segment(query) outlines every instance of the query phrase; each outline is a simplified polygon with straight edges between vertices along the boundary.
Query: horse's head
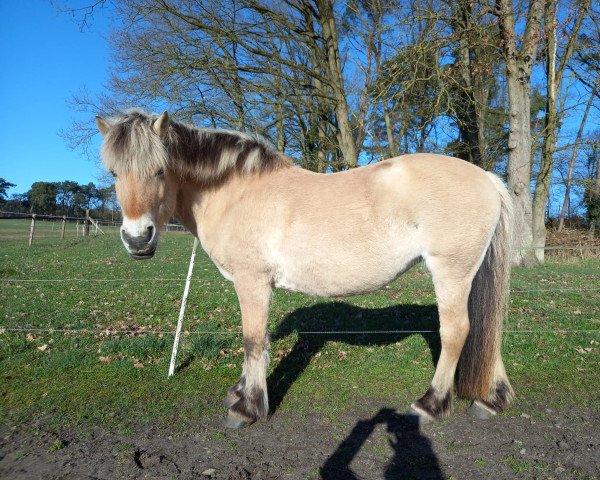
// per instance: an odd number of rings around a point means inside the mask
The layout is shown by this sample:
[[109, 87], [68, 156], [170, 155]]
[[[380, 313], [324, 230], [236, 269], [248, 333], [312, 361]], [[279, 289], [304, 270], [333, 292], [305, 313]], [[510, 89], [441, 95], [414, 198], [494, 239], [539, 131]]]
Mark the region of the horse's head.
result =
[[119, 118], [113, 123], [109, 123], [100, 117], [96, 117], [96, 124], [104, 139], [102, 154], [104, 163], [114, 176], [116, 193], [123, 215], [123, 224], [120, 231], [122, 241], [130, 255], [135, 259], [148, 259], [154, 255], [158, 241], [160, 228], [172, 217], [175, 208], [177, 187], [175, 175], [169, 168], [165, 141], [168, 135], [169, 123], [168, 115], [166, 111], [157, 118], [138, 112], [130, 112]]

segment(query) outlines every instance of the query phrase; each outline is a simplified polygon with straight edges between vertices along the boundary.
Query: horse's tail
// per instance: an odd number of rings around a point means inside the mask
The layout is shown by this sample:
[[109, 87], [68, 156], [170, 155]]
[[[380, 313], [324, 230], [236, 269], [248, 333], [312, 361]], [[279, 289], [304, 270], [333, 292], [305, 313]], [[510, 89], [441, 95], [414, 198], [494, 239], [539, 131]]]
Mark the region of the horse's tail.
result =
[[491, 403], [500, 411], [507, 406], [513, 393], [505, 373], [500, 353], [502, 329], [507, 303], [508, 286], [513, 228], [513, 204], [509, 192], [497, 176], [487, 173], [500, 196], [501, 202], [501, 213], [492, 238], [480, 267], [473, 280], [468, 302], [468, 308], [470, 323], [470, 330], [459, 361], [457, 373], [457, 392], [459, 396]]

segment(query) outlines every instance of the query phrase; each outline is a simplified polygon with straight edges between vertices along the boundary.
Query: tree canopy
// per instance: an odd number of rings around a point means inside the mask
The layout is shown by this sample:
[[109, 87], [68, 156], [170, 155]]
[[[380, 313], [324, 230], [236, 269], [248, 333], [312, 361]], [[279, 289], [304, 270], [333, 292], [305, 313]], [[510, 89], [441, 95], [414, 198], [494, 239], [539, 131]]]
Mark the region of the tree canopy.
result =
[[[181, 0], [101, 0], [83, 11], [92, 15], [94, 8], [109, 8], [114, 15], [116, 29], [110, 36], [113, 58], [109, 88], [96, 98], [83, 93], [73, 97], [76, 108], [94, 114], [110, 115], [119, 109], [135, 106], [158, 111], [167, 107], [176, 119], [206, 126], [236, 129], [261, 134], [302, 166], [320, 172], [337, 171], [401, 154], [425, 150], [454, 155], [506, 176], [517, 208], [519, 246], [524, 252], [536, 248], [538, 262], [542, 259], [549, 200], [558, 216], [558, 191], [571, 198], [575, 189], [583, 207], [584, 184], [566, 180], [564, 153], [571, 151], [579, 168], [568, 169], [572, 173], [584, 172], [585, 153], [594, 141], [588, 134], [574, 135], [586, 104], [590, 97], [590, 119], [597, 115], [600, 99], [596, 79], [600, 77], [600, 14], [597, 3], [586, 0], [533, 0], [524, 3], [513, 0], [220, 0], [212, 2]], [[77, 124], [65, 135], [73, 146], [83, 146], [96, 131], [91, 122]], [[536, 261], [523, 255], [518, 262]]]

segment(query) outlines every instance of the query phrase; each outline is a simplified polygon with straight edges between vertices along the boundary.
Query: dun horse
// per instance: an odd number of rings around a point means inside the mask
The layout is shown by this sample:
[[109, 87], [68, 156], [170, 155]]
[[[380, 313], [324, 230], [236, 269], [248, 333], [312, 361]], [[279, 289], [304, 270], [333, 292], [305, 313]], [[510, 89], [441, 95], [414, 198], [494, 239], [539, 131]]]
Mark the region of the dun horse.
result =
[[465, 161], [433, 154], [408, 155], [334, 174], [319, 174], [292, 166], [291, 160], [270, 147], [265, 141], [242, 133], [199, 128], [172, 121], [166, 112], [157, 117], [134, 109], [108, 121], [97, 116], [96, 123], [104, 139], [102, 154], [104, 165], [116, 176], [116, 192], [123, 211], [122, 241], [132, 258], [145, 259], [154, 256], [161, 226], [174, 215], [194, 234], [224, 277], [233, 282], [240, 303], [245, 354], [241, 380], [227, 391], [225, 403], [229, 409], [226, 424], [234, 429], [265, 417], [269, 410], [266, 376], [268, 357], [267, 319], [273, 287], [322, 296], [350, 295], [376, 290], [393, 280], [422, 258], [432, 275], [439, 312], [441, 352], [430, 387], [411, 409], [425, 421], [448, 415], [455, 383], [458, 395], [472, 400], [471, 413], [484, 419], [505, 409], [513, 396], [499, 350], [508, 279], [512, 216], [511, 199], [500, 179]]

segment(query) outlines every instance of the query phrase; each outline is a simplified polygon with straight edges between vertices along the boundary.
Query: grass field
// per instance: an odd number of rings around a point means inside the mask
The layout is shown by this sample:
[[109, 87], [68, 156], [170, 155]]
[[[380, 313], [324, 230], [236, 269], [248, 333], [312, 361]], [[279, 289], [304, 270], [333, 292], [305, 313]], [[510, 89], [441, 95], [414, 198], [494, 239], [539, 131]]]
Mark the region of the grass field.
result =
[[[224, 280], [203, 252], [197, 257], [178, 361], [181, 368], [173, 378], [166, 379], [175, 326], [193, 241], [189, 234], [164, 233], [155, 259], [142, 262], [129, 259], [115, 234], [86, 238], [40, 238], [30, 249], [22, 239], [11, 239], [0, 232], [0, 369], [0, 392], [2, 404], [0, 422], [15, 426], [39, 417], [61, 426], [96, 425], [123, 431], [144, 423], [177, 425], [181, 429], [205, 417], [225, 414], [221, 401], [228, 387], [239, 379], [243, 357], [239, 309], [232, 284]], [[269, 383], [272, 407], [301, 416], [316, 413], [332, 419], [362, 402], [378, 402], [404, 410], [426, 390], [433, 374], [432, 358], [439, 346], [437, 330], [437, 315], [430, 275], [419, 265], [386, 288], [368, 295], [329, 300], [281, 291], [275, 293], [269, 321], [273, 341]], [[598, 412], [600, 319], [600, 260], [574, 260], [532, 269], [514, 269], [511, 284], [512, 294], [503, 345], [505, 362], [521, 406], [542, 399], [549, 405], [584, 406]], [[520, 415], [519, 410], [510, 410], [506, 415]], [[392, 330], [406, 333], [382, 333]]]
[[[27, 242], [30, 233], [31, 219], [7, 218], [0, 218], [0, 241], [22, 239]], [[62, 220], [58, 219], [49, 219], [37, 218], [35, 224], [34, 237], [33, 241], [36, 242], [40, 240], [44, 241], [47, 239], [60, 239], [62, 226]], [[65, 237], [77, 237], [83, 235], [83, 223], [70, 220], [65, 223]], [[111, 233], [118, 232], [118, 227], [111, 225], [100, 225], [100, 229], [106, 233]], [[92, 235], [96, 234], [94, 225], [90, 225], [90, 231]]]

